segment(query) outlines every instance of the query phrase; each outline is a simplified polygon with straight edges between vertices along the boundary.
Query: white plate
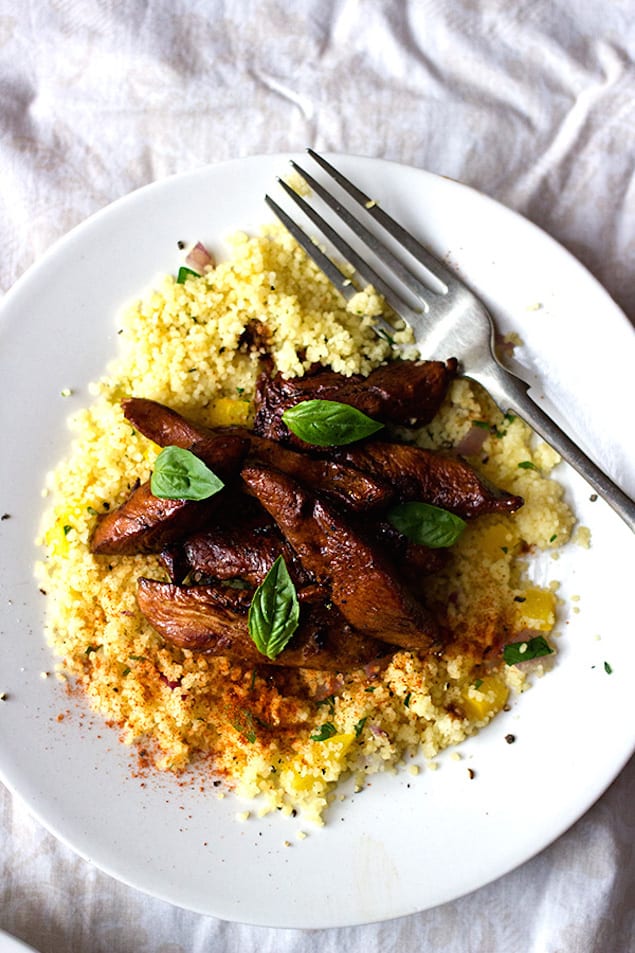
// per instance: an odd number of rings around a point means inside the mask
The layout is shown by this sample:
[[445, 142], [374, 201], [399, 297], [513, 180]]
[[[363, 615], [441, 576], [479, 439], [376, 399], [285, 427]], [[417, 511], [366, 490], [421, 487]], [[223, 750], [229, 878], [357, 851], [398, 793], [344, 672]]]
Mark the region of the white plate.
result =
[[[69, 234], [17, 283], [5, 300], [0, 321], [0, 378], [3, 383], [0, 511], [12, 517], [0, 522], [0, 693], [0, 776], [52, 832], [112, 876], [183, 907], [232, 920], [265, 925], [314, 927], [362, 923], [411, 913], [448, 901], [501, 876], [545, 847], [587, 810], [622, 768], [634, 749], [631, 674], [635, 668], [635, 642], [624, 629], [632, 587], [633, 537], [623, 523], [564, 465], [559, 473], [594, 542], [589, 551], [570, 545], [557, 562], [545, 557], [536, 568], [540, 580], [562, 579], [564, 595], [580, 595], [579, 612], [564, 610], [556, 669], [462, 749], [461, 762], [442, 755], [439, 771], [381, 776], [361, 794], [334, 803], [325, 829], [311, 829], [299, 820], [276, 816], [239, 823], [234, 818], [247, 805], [167, 779], [135, 779], [131, 752], [118, 742], [117, 733], [67, 700], [56, 679], [40, 677], [55, 664], [42, 637], [44, 602], [31, 576], [44, 473], [67, 452], [66, 416], [88, 400], [87, 383], [100, 375], [116, 348], [116, 310], [162, 272], [177, 269], [177, 240], [202, 240], [220, 252], [222, 237], [237, 228], [252, 229], [268, 217], [262, 197], [286, 168], [286, 156], [242, 159], [155, 184], [113, 204]], [[632, 383], [622, 369], [635, 366], [635, 347], [629, 323], [591, 276], [553, 241], [523, 219], [463, 185], [421, 171], [376, 160], [339, 157], [338, 164], [451, 262], [480, 290], [505, 331], [515, 328], [526, 342], [518, 357], [578, 437], [633, 494]], [[503, 740], [510, 731], [518, 738], [512, 746]], [[63, 388], [73, 388], [74, 397], [61, 398]]]
[[0, 953], [36, 953], [35, 949], [1, 930], [0, 931]]

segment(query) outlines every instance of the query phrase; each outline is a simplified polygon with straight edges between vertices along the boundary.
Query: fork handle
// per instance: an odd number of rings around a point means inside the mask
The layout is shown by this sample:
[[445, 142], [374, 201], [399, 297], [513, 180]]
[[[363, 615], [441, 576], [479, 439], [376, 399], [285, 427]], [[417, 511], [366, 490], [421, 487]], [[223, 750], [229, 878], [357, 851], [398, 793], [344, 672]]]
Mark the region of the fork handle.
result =
[[488, 367], [485, 373], [470, 375], [485, 387], [500, 409], [513, 411], [527, 423], [568, 462], [613, 509], [621, 517], [631, 530], [635, 532], [635, 502], [626, 495], [567, 435], [535, 402], [528, 394], [529, 385], [497, 362]]

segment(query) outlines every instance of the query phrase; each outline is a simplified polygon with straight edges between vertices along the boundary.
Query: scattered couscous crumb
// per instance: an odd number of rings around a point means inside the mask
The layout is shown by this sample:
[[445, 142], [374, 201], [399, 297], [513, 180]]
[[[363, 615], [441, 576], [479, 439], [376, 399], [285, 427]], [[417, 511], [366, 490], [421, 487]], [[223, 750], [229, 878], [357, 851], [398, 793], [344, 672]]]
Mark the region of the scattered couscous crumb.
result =
[[574, 538], [574, 542], [583, 548], [589, 549], [591, 545], [591, 532], [589, 528], [585, 526], [577, 526]]
[[250, 815], [250, 811], [245, 811], [239, 812], [235, 815], [237, 821], [243, 823], [249, 819]]
[[[469, 461], [491, 482], [526, 499], [517, 514], [484, 516], [468, 524], [441, 570], [427, 579], [427, 599], [451, 635], [443, 652], [423, 658], [400, 649], [381, 673], [352, 672], [341, 675], [301, 671], [285, 690], [266, 677], [267, 669], [249, 670], [229, 659], [215, 658], [165, 644], [140, 614], [135, 598], [138, 576], [163, 577], [157, 557], [94, 557], [87, 546], [97, 518], [124, 500], [135, 482], [147, 480], [159, 449], [127, 423], [120, 408], [121, 399], [136, 395], [162, 402], [206, 425], [249, 424], [254, 388], [263, 353], [244, 344], [255, 319], [266, 332], [273, 366], [287, 376], [301, 375], [317, 362], [343, 374], [366, 374], [393, 355], [393, 343], [375, 334], [375, 322], [384, 304], [371, 288], [357, 293], [348, 306], [283, 229], [273, 225], [258, 236], [235, 235], [230, 260], [180, 285], [168, 276], [120, 315], [119, 355], [90, 390], [94, 402], [71, 417], [73, 439], [69, 454], [46, 479], [47, 504], [39, 539], [46, 552], [37, 569], [38, 580], [47, 593], [47, 636], [70, 686], [83, 692], [91, 706], [119, 729], [123, 743], [138, 745], [146, 766], [179, 774], [196, 765], [224, 782], [218, 798], [228, 790], [255, 801], [258, 816], [276, 810], [322, 824], [339, 780], [352, 775], [359, 794], [376, 771], [391, 771], [418, 753], [429, 771], [437, 770], [436, 755], [482, 728], [530, 684], [524, 669], [502, 663], [501, 645], [552, 633], [558, 609], [555, 591], [527, 582], [528, 554], [538, 550], [555, 551], [570, 538], [574, 521], [559, 484], [548, 476], [557, 459], [518, 417], [500, 413], [482, 389], [464, 379], [455, 379], [438, 417], [413, 436], [419, 446], [445, 449], [458, 446], [475, 421], [488, 429], [481, 451]], [[397, 345], [412, 345], [412, 333], [406, 328], [391, 336]], [[246, 821], [249, 810], [235, 816]]]

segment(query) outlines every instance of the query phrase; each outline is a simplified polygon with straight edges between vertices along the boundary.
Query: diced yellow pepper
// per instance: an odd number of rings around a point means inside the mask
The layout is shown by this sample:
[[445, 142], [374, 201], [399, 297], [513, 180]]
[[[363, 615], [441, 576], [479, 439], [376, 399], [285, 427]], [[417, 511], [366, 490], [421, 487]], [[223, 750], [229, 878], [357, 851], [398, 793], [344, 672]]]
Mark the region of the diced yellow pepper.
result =
[[220, 397], [212, 402], [208, 410], [208, 418], [210, 426], [239, 426], [248, 424], [251, 412], [251, 403], [247, 400], [225, 397]]
[[65, 558], [69, 553], [71, 537], [83, 517], [80, 509], [76, 506], [70, 506], [63, 509], [58, 508], [55, 512], [55, 521], [44, 534], [44, 542], [49, 551], [49, 556]]
[[299, 792], [308, 791], [317, 783], [324, 785], [328, 779], [335, 778], [338, 772], [333, 770], [343, 768], [346, 755], [356, 737], [354, 733], [340, 732], [321, 742], [313, 742], [314, 763], [309, 766], [302, 758], [294, 758], [284, 770], [283, 778], [293, 790]]
[[341, 732], [334, 735], [322, 742], [314, 742], [314, 745], [320, 745], [323, 751], [328, 752], [328, 759], [336, 759], [340, 762], [342, 762], [348, 750], [355, 739], [355, 734], [351, 732]]
[[523, 602], [516, 602], [519, 622], [525, 628], [546, 632], [551, 631], [555, 623], [556, 596], [553, 591], [535, 587], [522, 591]]
[[49, 528], [46, 532], [44, 538], [45, 544], [51, 557], [64, 557], [68, 555], [69, 547], [69, 541], [67, 537], [69, 524], [57, 519]]
[[509, 695], [509, 690], [502, 680], [494, 676], [485, 676], [474, 685], [469, 687], [463, 698], [463, 708], [467, 717], [477, 722], [493, 715], [504, 707]]
[[487, 528], [484, 532], [479, 541], [479, 548], [484, 555], [490, 559], [496, 559], [508, 552], [512, 552], [518, 544], [518, 533], [513, 525], [507, 525], [500, 523], [495, 523]]

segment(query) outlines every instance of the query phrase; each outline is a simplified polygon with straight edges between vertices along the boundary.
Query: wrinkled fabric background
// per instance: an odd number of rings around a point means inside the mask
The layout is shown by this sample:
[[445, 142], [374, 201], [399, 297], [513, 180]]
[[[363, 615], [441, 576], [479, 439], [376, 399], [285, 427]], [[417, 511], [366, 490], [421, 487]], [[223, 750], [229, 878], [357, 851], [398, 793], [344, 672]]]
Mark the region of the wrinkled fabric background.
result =
[[[635, 1], [516, 0], [297, 0], [292, 4], [266, 0], [27, 0], [22, 5], [0, 0], [0, 288], [3, 292], [62, 234], [107, 203], [149, 182], [226, 158], [314, 147], [399, 160], [465, 181], [535, 221], [581, 259], [635, 323]], [[202, 953], [206, 951], [417, 953], [624, 953], [635, 948], [635, 762], [631, 763], [591, 811], [544, 853], [495, 883], [441, 908], [380, 925], [325, 931], [282, 931], [228, 924], [171, 907], [113, 881], [54, 840], [0, 787], [0, 927], [47, 953]]]

